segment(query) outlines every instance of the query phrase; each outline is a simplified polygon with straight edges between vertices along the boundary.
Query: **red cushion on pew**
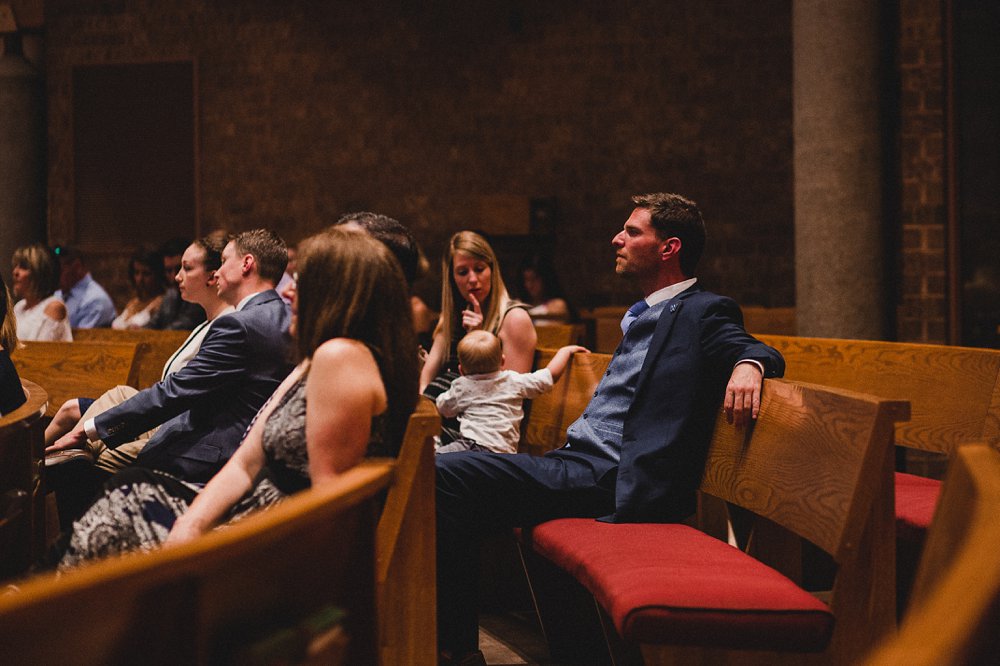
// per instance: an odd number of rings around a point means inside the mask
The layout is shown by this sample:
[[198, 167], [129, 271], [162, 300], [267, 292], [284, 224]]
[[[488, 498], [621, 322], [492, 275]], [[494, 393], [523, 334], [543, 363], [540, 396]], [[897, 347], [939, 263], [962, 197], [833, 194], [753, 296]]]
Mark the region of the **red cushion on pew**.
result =
[[895, 508], [897, 535], [899, 540], [920, 544], [924, 539], [932, 520], [941, 486], [941, 482], [936, 480], [905, 473], [895, 472]]
[[729, 545], [692, 528], [676, 524], [611, 524], [576, 518], [554, 520], [535, 527], [526, 539], [532, 543], [534, 550], [571, 574], [588, 589], [610, 616], [621, 636], [630, 642], [680, 644], [793, 651], [817, 651], [826, 648], [834, 620], [827, 606], [779, 573]]

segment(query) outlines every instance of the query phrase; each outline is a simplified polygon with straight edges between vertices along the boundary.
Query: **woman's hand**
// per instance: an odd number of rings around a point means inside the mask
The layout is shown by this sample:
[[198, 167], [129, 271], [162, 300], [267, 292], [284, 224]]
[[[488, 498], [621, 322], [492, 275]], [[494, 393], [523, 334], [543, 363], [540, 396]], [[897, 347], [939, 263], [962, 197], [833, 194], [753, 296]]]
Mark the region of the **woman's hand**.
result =
[[480, 303], [474, 294], [470, 293], [469, 296], [471, 308], [463, 310], [462, 315], [462, 324], [467, 332], [474, 330], [481, 329], [483, 325], [483, 316]]
[[184, 516], [180, 516], [174, 524], [164, 544], [165, 547], [170, 547], [180, 545], [191, 541], [204, 534], [205, 530], [193, 524], [193, 522], [188, 520], [184, 520]]

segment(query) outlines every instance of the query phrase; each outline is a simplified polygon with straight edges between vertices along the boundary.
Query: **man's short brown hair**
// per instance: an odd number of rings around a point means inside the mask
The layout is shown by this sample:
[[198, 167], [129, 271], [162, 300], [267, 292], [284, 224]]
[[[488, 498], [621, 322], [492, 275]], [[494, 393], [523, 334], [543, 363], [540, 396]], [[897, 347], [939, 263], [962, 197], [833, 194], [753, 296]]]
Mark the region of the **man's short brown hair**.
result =
[[249, 254], [253, 256], [257, 265], [259, 276], [275, 285], [280, 281], [287, 266], [288, 258], [286, 244], [278, 234], [268, 229], [261, 228], [242, 232], [232, 236], [231, 240], [238, 251], [241, 255]]

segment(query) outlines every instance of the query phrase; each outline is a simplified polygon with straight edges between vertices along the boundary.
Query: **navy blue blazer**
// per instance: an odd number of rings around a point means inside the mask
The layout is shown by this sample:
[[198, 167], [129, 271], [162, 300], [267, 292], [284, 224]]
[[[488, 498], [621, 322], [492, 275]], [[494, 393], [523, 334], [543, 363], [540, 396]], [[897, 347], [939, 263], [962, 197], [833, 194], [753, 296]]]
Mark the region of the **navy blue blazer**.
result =
[[741, 310], [732, 299], [703, 291], [696, 284], [669, 301], [660, 315], [639, 375], [635, 396], [624, 420], [622, 450], [618, 465], [572, 449], [560, 449], [547, 455], [575, 459], [593, 469], [597, 478], [616, 472], [615, 493], [615, 513], [604, 520], [615, 522], [664, 522], [681, 520], [692, 513], [712, 431], [733, 368], [740, 360], [756, 360], [764, 366], [764, 377], [780, 377], [784, 371], [784, 361], [779, 352], [755, 339], [744, 330]]
[[290, 309], [272, 288], [255, 296], [241, 310], [221, 316], [213, 322], [196, 356], [185, 366], [165, 379], [95, 418], [95, 427], [101, 440], [111, 448], [134, 439], [155, 426], [161, 426], [139, 454], [137, 464], [147, 468], [160, 469], [192, 482], [207, 482], [236, 451], [247, 427], [258, 410], [290, 371], [288, 329], [290, 321]]

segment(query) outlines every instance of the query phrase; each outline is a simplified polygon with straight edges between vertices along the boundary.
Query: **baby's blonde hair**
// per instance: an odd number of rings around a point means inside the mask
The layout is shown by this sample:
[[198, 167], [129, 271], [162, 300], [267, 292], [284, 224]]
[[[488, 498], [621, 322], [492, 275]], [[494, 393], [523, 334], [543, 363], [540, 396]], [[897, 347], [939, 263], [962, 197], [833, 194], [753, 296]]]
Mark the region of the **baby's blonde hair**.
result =
[[494, 372], [500, 369], [502, 361], [502, 345], [500, 340], [496, 335], [484, 330], [476, 330], [468, 333], [460, 341], [457, 348], [459, 363], [464, 374], [482, 374]]

